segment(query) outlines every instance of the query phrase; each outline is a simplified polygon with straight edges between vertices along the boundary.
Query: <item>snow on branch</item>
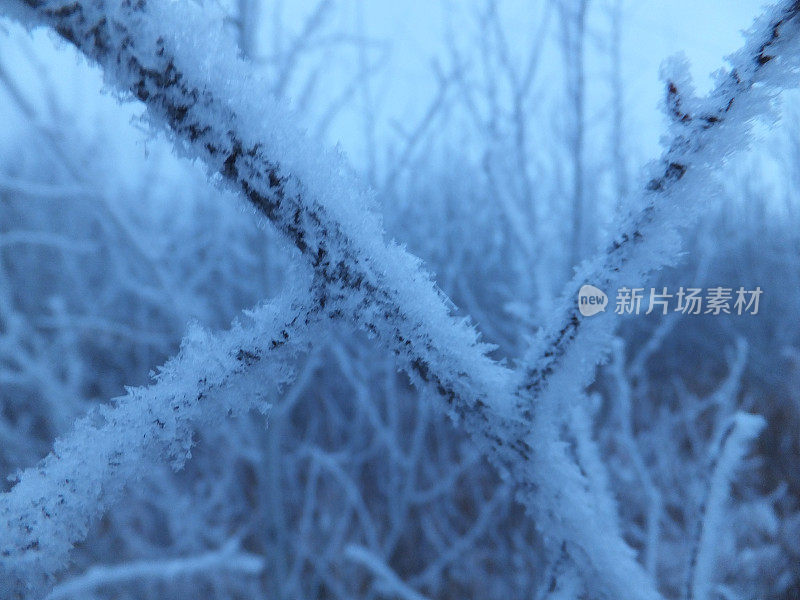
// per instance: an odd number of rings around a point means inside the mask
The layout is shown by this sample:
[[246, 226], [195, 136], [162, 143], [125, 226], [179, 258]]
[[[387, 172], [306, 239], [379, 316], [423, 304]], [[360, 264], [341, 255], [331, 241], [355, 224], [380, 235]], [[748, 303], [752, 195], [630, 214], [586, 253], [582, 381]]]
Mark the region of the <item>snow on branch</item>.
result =
[[150, 465], [167, 457], [177, 467], [190, 456], [194, 426], [229, 413], [245, 411], [253, 407], [264, 408], [293, 377], [290, 361], [296, 353], [306, 349], [308, 328], [318, 317], [315, 313], [316, 302], [297, 295], [287, 296], [249, 312], [228, 331], [215, 336], [195, 326], [183, 341], [180, 353], [161, 368], [150, 387], [132, 388], [112, 405], [100, 407], [77, 422], [70, 433], [56, 441], [53, 451], [38, 465], [19, 474], [12, 490], [0, 497], [0, 595], [4, 598], [27, 597], [28, 593], [40, 594], [52, 574], [66, 565], [68, 553], [76, 542], [84, 539], [93, 520], [120, 497], [124, 487], [147, 475]]
[[[621, 283], [641, 284], [644, 276], [674, 262], [680, 250], [678, 230], [697, 218], [705, 199], [713, 192], [712, 175], [729, 156], [749, 146], [753, 122], [758, 118], [775, 120], [775, 99], [781, 90], [797, 86], [800, 66], [800, 1], [781, 2], [758, 18], [748, 32], [745, 46], [730, 57], [731, 69], [717, 73], [715, 87], [704, 99], [694, 97], [686, 60], [669, 60], [662, 72], [666, 85], [665, 110], [672, 124], [663, 143], [665, 151], [659, 160], [650, 165], [649, 178], [642, 191], [642, 210], [630, 218], [603, 252], [579, 266], [573, 279], [566, 287], [557, 312], [532, 346], [524, 362], [526, 369], [521, 386], [536, 395], [546, 388], [553, 375], [566, 369], [586, 381], [610, 348], [611, 338], [604, 334], [614, 323], [613, 311], [585, 320], [579, 313], [576, 298], [581, 285], [588, 283], [613, 293]], [[569, 352], [578, 346], [581, 368], [573, 371], [575, 355]]]
[[752, 443], [766, 426], [764, 419], [760, 416], [737, 411], [725, 429], [719, 442], [713, 450], [707, 496], [701, 513], [704, 517], [700, 525], [700, 537], [692, 556], [691, 580], [688, 586], [686, 597], [692, 600], [708, 600], [716, 595], [713, 591], [716, 581], [717, 554], [720, 542], [719, 535], [724, 529], [729, 516], [726, 511], [731, 495], [731, 486], [735, 480], [736, 471], [749, 450]]
[[70, 1], [4, 0], [0, 5], [20, 17], [24, 24], [47, 24], [102, 67], [110, 85], [146, 103], [151, 120], [167, 128], [182, 154], [202, 160], [219, 179], [245, 196], [253, 207], [279, 229], [313, 266], [322, 309], [329, 317], [350, 319], [386, 344], [413, 378], [431, 384], [459, 416], [507, 406], [513, 393], [508, 371], [484, 356], [489, 346], [479, 343], [473, 327], [451, 316], [451, 304], [416, 259], [397, 244], [385, 242], [380, 218], [372, 209], [373, 199], [338, 153], [321, 151], [293, 124], [294, 118], [284, 106], [272, 98], [251, 67], [237, 57], [236, 43], [219, 27], [222, 20], [211, 6], [153, 0], [76, 2]]
[[[574, 293], [585, 281], [604, 287], [670, 262], [677, 248], [676, 224], [686, 219], [687, 198], [699, 198], [708, 190], [708, 175], [730, 153], [746, 144], [752, 119], [770, 109], [775, 93], [796, 75], [796, 39], [800, 2], [790, 3], [762, 18], [751, 31], [747, 47], [733, 58], [734, 66], [705, 101], [690, 96], [683, 72], [674, 73], [668, 86], [673, 117], [671, 142], [644, 191], [645, 206], [601, 256], [584, 264], [526, 362], [525, 380], [516, 390], [510, 370], [490, 360], [473, 327], [452, 317], [450, 303], [413, 256], [396, 244], [386, 242], [370, 196], [337, 153], [321, 151], [296, 127], [289, 111], [270, 96], [252, 68], [238, 58], [235, 44], [221, 29], [222, 18], [211, 5], [157, 0], [0, 0], [0, 9], [29, 26], [46, 25], [102, 67], [110, 86], [145, 103], [152, 123], [167, 130], [181, 153], [202, 161], [221, 183], [239, 192], [297, 248], [314, 270], [314, 305], [303, 309], [309, 318], [347, 319], [378, 338], [413, 378], [437, 391], [448, 411], [488, 447], [490, 457], [517, 481], [520, 497], [539, 516], [542, 504], [530, 499], [546, 495], [544, 525], [553, 525], [573, 556], [580, 556], [602, 582], [598, 585], [608, 595], [648, 598], [658, 597], [617, 531], [612, 502], [601, 496], [602, 478], [587, 484], [557, 428], [567, 414], [560, 405], [564, 398], [580, 398], [585, 380], [610, 344], [610, 313], [583, 323], [577, 312]], [[113, 411], [83, 420], [37, 471], [28, 471], [10, 494], [0, 499], [0, 511], [12, 534], [0, 540], [1, 563], [14, 565], [14, 574], [54, 571], [74, 540], [85, 534], [89, 502], [106, 505], [125, 481], [137, 477], [138, 458], [160, 447], [179, 458], [187, 453], [189, 423], [207, 386], [190, 364], [146, 390], [135, 391]], [[220, 385], [255, 363], [279, 370], [275, 381], [286, 375], [272, 359], [270, 339], [287, 347], [304, 339], [297, 321], [264, 331], [244, 349], [232, 335], [204, 346], [197, 359], [208, 363]], [[134, 444], [115, 433], [121, 427], [148, 433]], [[188, 415], [170, 413], [173, 395], [188, 402]], [[66, 537], [53, 523], [67, 523], [73, 515], [76, 525]], [[582, 445], [580, 460], [593, 462], [593, 447]], [[68, 476], [76, 471], [82, 478], [79, 484]]]
[[[475, 330], [465, 321], [451, 317], [451, 304], [416, 259], [396, 244], [385, 242], [380, 218], [371, 210], [372, 199], [337, 153], [320, 151], [293, 123], [292, 114], [269, 95], [251, 67], [237, 57], [236, 43], [221, 29], [222, 18], [212, 6], [181, 2], [143, 1], [53, 2], [2, 0], [0, 9], [30, 26], [46, 24], [103, 68], [108, 83], [118, 90], [145, 103], [154, 125], [166, 127], [180, 153], [203, 161], [220, 182], [240, 192], [260, 214], [268, 218], [304, 256], [314, 269], [315, 315], [352, 321], [383, 342], [415, 380], [430, 385], [445, 401], [445, 407], [501, 454], [506, 465], [531, 459], [521, 420], [514, 421], [510, 371], [485, 357], [489, 346], [479, 343]], [[4, 501], [9, 519], [17, 510], [18, 526], [32, 529], [2, 540], [7, 554], [0, 557], [5, 564], [18, 554], [37, 558], [39, 545], [50, 533], [37, 512], [35, 524], [28, 523], [24, 506], [13, 503], [30, 497], [24, 478]], [[122, 451], [123, 445], [113, 425], [97, 429], [87, 420], [56, 448], [60, 454], [79, 453], [79, 442], [106, 435], [113, 450], [98, 443], [92, 451]], [[41, 470], [41, 479], [54, 487], [56, 461], [51, 457]], [[74, 507], [77, 523], [85, 523], [90, 512], [85, 501]], [[250, 349], [247, 356], [258, 362], [271, 350], [268, 345]], [[56, 554], [65, 557], [69, 543], [81, 536], [54, 536], [62, 543]], [[195, 397], [196, 381], [188, 377], [186, 389], [175, 392]], [[120, 482], [133, 474], [122, 473], [115, 479]], [[135, 447], [125, 461], [135, 462]], [[42, 571], [51, 573], [55, 566], [48, 563]], [[53, 489], [36, 497], [49, 498]]]
[[451, 316], [451, 304], [414, 257], [397, 244], [385, 242], [380, 218], [371, 210], [372, 198], [353, 174], [342, 157], [332, 152], [323, 152], [292, 124], [292, 115], [266, 92], [251, 67], [238, 58], [235, 42], [225, 36], [213, 8], [189, 3], [133, 1], [47, 2], [9, 0], [0, 5], [27, 25], [47, 24], [103, 68], [110, 85], [144, 102], [154, 123], [166, 127], [181, 153], [203, 161], [220, 181], [243, 194], [261, 215], [266, 216], [303, 254], [314, 269], [319, 308], [327, 317], [352, 321], [381, 340], [415, 381], [427, 384], [443, 398], [445, 408], [501, 455], [504, 465], [530, 461], [531, 456], [521, 420], [515, 419], [511, 371], [486, 357], [489, 346], [479, 342], [475, 330], [464, 320]]
[[45, 600], [61, 600], [71, 598], [85, 597], [98, 587], [124, 583], [143, 579], [156, 580], [169, 580], [183, 576], [201, 576], [211, 571], [227, 571], [254, 576], [262, 572], [265, 566], [265, 558], [240, 550], [238, 540], [234, 538], [219, 549], [194, 556], [148, 561], [139, 561], [110, 566], [94, 566], [81, 575], [58, 585], [48, 595]]
[[405, 600], [427, 600], [427, 598], [409, 586], [380, 558], [376, 556], [366, 548], [360, 546], [350, 545], [345, 550], [345, 556], [349, 559], [364, 566], [378, 578], [380, 582], [379, 588], [382, 594], [393, 596]]
[[[603, 487], [603, 465], [591, 459], [591, 431], [576, 416], [574, 405], [587, 402], [584, 388], [613, 344], [614, 310], [585, 319], [578, 312], [577, 294], [581, 285], [588, 283], [612, 293], [621, 285], [642, 285], [644, 278], [663, 266], [673, 263], [680, 250], [679, 229], [699, 214], [703, 200], [713, 193], [712, 174], [729, 155], [749, 145], [753, 121], [765, 115], [774, 118], [775, 97], [782, 89], [798, 84], [800, 2], [788, 2], [760, 17], [750, 31], [744, 48], [731, 57], [732, 70], [718, 74], [716, 87], [704, 100], [693, 96], [685, 61], [673, 60], [664, 69], [667, 90], [666, 107], [671, 123], [664, 156], [650, 167], [652, 173], [642, 193], [643, 210], [629, 220], [604, 253], [581, 264], [562, 297], [558, 311], [537, 336], [522, 363], [524, 372], [519, 375], [520, 398], [535, 397], [522, 407], [522, 414], [531, 420], [530, 444], [539, 460], [532, 462], [528, 479], [537, 482], [529, 501], [541, 531], [550, 536], [551, 552], [564, 554], [578, 565], [584, 581], [593, 574], [609, 595], [622, 595], [627, 585], [646, 598], [651, 590], [628, 545], [622, 540], [614, 501]], [[586, 448], [585, 456], [573, 455], [569, 445]], [[586, 456], [594, 463], [594, 473], [587, 468]]]

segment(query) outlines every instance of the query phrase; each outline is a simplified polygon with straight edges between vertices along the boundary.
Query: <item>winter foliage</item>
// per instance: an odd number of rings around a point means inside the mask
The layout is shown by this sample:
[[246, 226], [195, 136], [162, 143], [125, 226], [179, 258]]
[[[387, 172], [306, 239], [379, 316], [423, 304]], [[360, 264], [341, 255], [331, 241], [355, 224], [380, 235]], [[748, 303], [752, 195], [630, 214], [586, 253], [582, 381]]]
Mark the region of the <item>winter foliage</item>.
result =
[[[695, 94], [686, 58], [668, 60], [662, 69], [668, 125], [661, 158], [649, 164], [629, 194], [620, 135], [613, 135], [616, 178], [608, 233], [584, 244], [593, 210], [586, 182], [584, 49], [587, 1], [559, 2], [572, 130], [566, 147], [571, 167], [548, 183], [532, 149], [543, 126], [528, 114], [541, 46], [517, 67], [506, 46], [497, 2], [481, 8], [478, 56], [486, 68], [473, 72], [455, 40], [447, 42], [453, 72], [437, 71], [440, 91], [404, 146], [362, 173], [309, 132], [302, 102], [286, 103], [300, 55], [350, 38], [323, 33], [334, 3], [322, 0], [289, 47], [277, 46], [269, 70], [253, 60], [255, 0], [229, 6], [157, 0], [0, 0], [2, 13], [27, 29], [47, 28], [99, 68], [115, 99], [134, 102], [166, 172], [137, 157], [124, 165], [80, 160], [97, 152], [77, 127], [62, 134], [46, 123], [0, 60], [0, 84], [45, 151], [30, 165], [22, 158], [0, 173], [0, 441], [0, 464], [13, 477], [0, 499], [0, 590], [5, 598], [151, 597], [408, 598], [788, 598], [800, 588], [793, 532], [798, 529], [797, 441], [779, 423], [798, 424], [797, 392], [783, 372], [747, 366], [769, 351], [772, 365], [796, 363], [796, 298], [757, 321], [667, 316], [636, 327], [610, 310], [583, 318], [575, 299], [587, 281], [607, 291], [692, 276], [694, 285], [718, 276], [750, 288], [798, 279], [796, 229], [768, 218], [762, 190], [726, 185], [719, 177], [781, 114], [777, 97], [797, 84], [800, 73], [800, 4], [784, 1], [756, 20], [706, 96]], [[692, 335], [726, 338], [722, 364], [687, 353], [679, 341]], [[358, 37], [359, 71], [344, 96], [371, 100], [365, 40]], [[447, 132], [471, 122], [480, 159], [454, 152]], [[772, 325], [783, 334], [780, 346], [759, 339]], [[766, 392], [791, 397], [786, 407], [756, 397]], [[54, 119], [62, 118], [57, 93], [46, 100]], [[571, 247], [553, 250], [566, 222]], [[335, 100], [317, 121], [321, 128], [338, 111]], [[313, 68], [299, 98], [314, 96]], [[782, 217], [796, 223], [796, 208], [788, 201]], [[775, 247], [752, 254], [765, 239]]]

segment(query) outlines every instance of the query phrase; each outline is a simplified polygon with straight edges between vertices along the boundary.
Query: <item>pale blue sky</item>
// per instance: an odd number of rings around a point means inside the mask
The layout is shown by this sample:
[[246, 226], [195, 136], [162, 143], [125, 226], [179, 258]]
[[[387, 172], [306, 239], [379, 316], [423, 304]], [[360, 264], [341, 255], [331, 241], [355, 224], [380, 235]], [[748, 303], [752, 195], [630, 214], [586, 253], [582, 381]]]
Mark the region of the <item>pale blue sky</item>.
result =
[[[627, 141], [637, 160], [655, 157], [659, 153], [658, 140], [664, 128], [658, 105], [663, 87], [658, 78], [659, 65], [667, 57], [683, 50], [689, 58], [699, 92], [708, 86], [710, 73], [724, 64], [723, 57], [741, 46], [741, 32], [761, 10], [761, 0], [665, 0], [623, 1], [623, 47], [625, 92], [629, 109]], [[388, 50], [388, 59], [374, 83], [378, 107], [378, 134], [390, 132], [393, 122], [416, 123], [428, 106], [435, 88], [431, 65], [434, 58], [444, 56], [446, 24], [449, 19], [455, 34], [463, 36], [474, 19], [474, 8], [483, 4], [477, 0], [408, 0], [401, 2], [365, 0], [362, 4], [364, 29], [369, 38], [382, 41]], [[94, 110], [75, 110], [74, 119], [89, 119], [95, 123], [108, 121], [104, 128], [123, 131], [133, 108], [117, 109], [112, 98], [97, 98], [102, 85], [98, 74], [89, 70], [63, 42], [53, 43], [51, 34], [39, 33], [23, 43], [35, 50], [68, 107], [92, 106]], [[588, 80], [602, 81], [608, 70], [608, 58], [603, 49], [608, 33], [608, 14], [612, 0], [590, 1], [587, 54]], [[523, 0], [503, 0], [504, 24], [511, 46], [528, 44], [542, 14], [541, 5]], [[363, 147], [363, 111], [355, 99], [331, 126], [328, 142], [340, 144], [358, 166]], [[16, 41], [10, 43], [0, 31], [0, 48], [4, 63], [24, 85], [30, 85], [29, 98], [36, 100], [39, 77], [35, 76]], [[297, 29], [319, 0], [293, 0], [283, 3], [285, 25]], [[355, 0], [342, 0], [334, 5], [331, 17], [340, 31], [354, 31], [357, 15]], [[271, 11], [275, 1], [265, 1], [263, 36], [264, 52], [268, 52], [273, 32]], [[16, 143], [13, 124], [8, 119], [0, 132], [0, 143]], [[354, 67], [352, 63], [330, 68], [326, 76], [333, 80]], [[541, 70], [562, 68], [558, 51], [552, 53]], [[143, 135], [131, 129], [129, 134], [140, 141], [134, 145], [141, 152]], [[596, 98], [590, 88], [588, 101], [589, 113]], [[20, 40], [19, 30], [11, 26], [14, 39]], [[548, 41], [551, 47], [557, 44], [555, 38]]]
[[[658, 77], [660, 63], [669, 56], [682, 51], [689, 57], [699, 93], [710, 84], [709, 74], [724, 65], [723, 58], [742, 44], [741, 31], [750, 25], [763, 6], [762, 0], [623, 0], [623, 70], [628, 101], [630, 141], [639, 155], [652, 157], [659, 152], [658, 140], [663, 128], [658, 106], [663, 87]], [[456, 30], [470, 19], [472, 11], [481, 2], [452, 0], [407, 0], [403, 2], [367, 1], [363, 3], [365, 29], [370, 37], [387, 41], [390, 49], [390, 60], [376, 86], [381, 90], [381, 121], [384, 125], [392, 120], [414, 121], [426, 107], [434, 88], [431, 66], [432, 59], [443, 54], [446, 6]], [[607, 36], [610, 0], [594, 0], [590, 3], [589, 30], [594, 39], [587, 48], [588, 69], [596, 74], [607, 68], [607, 58], [599, 48]], [[535, 29], [541, 13], [538, 4], [519, 0], [509, 0], [500, 3], [511, 18], [505, 20], [509, 40], [526, 40]], [[333, 137], [356, 156], [361, 142], [360, 111], [355, 111], [339, 119], [332, 130]], [[318, 0], [292, 0], [286, 7], [287, 23], [299, 23]], [[348, 1], [346, 10], [337, 9], [337, 18], [346, 26], [357, 18], [352, 3]]]

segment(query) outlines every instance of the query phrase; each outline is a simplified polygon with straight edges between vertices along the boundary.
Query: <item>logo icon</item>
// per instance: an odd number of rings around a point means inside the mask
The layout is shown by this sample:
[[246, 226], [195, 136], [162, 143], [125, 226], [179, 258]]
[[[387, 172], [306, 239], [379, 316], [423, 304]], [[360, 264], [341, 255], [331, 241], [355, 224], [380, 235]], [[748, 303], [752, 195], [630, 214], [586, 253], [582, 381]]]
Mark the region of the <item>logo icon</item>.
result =
[[580, 288], [578, 295], [578, 306], [580, 313], [584, 316], [591, 316], [606, 310], [608, 303], [608, 297], [603, 291], [592, 285], [586, 284]]

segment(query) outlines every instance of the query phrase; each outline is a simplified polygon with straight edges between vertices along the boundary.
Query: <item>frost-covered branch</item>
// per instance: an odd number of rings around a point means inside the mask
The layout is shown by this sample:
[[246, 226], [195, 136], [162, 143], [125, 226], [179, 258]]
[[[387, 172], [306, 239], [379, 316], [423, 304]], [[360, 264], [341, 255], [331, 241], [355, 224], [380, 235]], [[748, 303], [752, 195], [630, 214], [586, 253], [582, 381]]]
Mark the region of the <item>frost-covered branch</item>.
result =
[[194, 556], [148, 561], [140, 561], [110, 566], [94, 566], [81, 575], [56, 586], [47, 596], [45, 600], [62, 600], [68, 598], [80, 598], [85, 597], [98, 587], [124, 583], [144, 579], [169, 580], [181, 576], [201, 575], [217, 571], [225, 571], [253, 576], [259, 574], [264, 569], [265, 561], [263, 557], [242, 551], [238, 546], [238, 540], [234, 539], [219, 549]]
[[614, 361], [612, 367], [612, 374], [618, 387], [615, 408], [618, 413], [620, 430], [616, 433], [618, 441], [624, 448], [648, 504], [646, 511], [644, 563], [648, 572], [652, 575], [656, 574], [660, 524], [663, 502], [661, 495], [646, 464], [634, 432], [632, 412], [633, 397], [630, 381], [625, 371], [625, 350], [622, 340], [616, 340], [614, 346]]
[[[238, 59], [235, 44], [221, 33], [218, 18], [208, 6], [166, 2], [19, 2], [12, 0], [0, 6], [27, 24], [46, 23], [103, 67], [109, 82], [144, 102], [154, 123], [166, 125], [179, 148], [188, 156], [202, 159], [229, 186], [239, 191], [296, 246], [314, 267], [316, 311], [329, 317], [353, 320], [370, 334], [377, 335], [415, 379], [429, 384], [446, 402], [446, 407], [494, 446], [509, 465], [531, 458], [521, 423], [508, 423], [500, 411], [512, 412], [510, 372], [484, 356], [488, 347], [478, 342], [474, 329], [450, 315], [450, 304], [419, 265], [419, 261], [397, 245], [384, 242], [380, 220], [369, 208], [371, 200], [339, 155], [319, 152], [292, 123], [286, 109], [269, 98], [248, 65]], [[269, 346], [252, 348], [252, 360], [261, 360], [269, 351]], [[10, 540], [8, 545], [31, 553], [30, 541]], [[77, 441], [101, 434], [77, 430], [72, 439]], [[16, 488], [7, 502], [27, 495]]]
[[[732, 57], [733, 69], [718, 76], [718, 86], [703, 100], [693, 97], [686, 65], [677, 60], [666, 71], [668, 112], [672, 122], [666, 151], [659, 162], [652, 166], [652, 175], [643, 192], [643, 210], [631, 219], [603, 254], [582, 264], [562, 297], [558, 311], [537, 336], [523, 363], [525, 371], [519, 385], [539, 400], [522, 407], [524, 414], [532, 417], [531, 444], [537, 456], [548, 458], [533, 462], [530, 480], [538, 482], [529, 504], [534, 505], [537, 525], [551, 537], [551, 554], [567, 554], [584, 576], [592, 572], [605, 579], [606, 590], [624, 590], [624, 579], [645, 581], [635, 568], [627, 575], [622, 575], [634, 565], [629, 547], [621, 541], [615, 506], [601, 486], [593, 485], [578, 457], [572, 457], [567, 445], [572, 439], [591, 447], [592, 441], [573, 424], [572, 404], [586, 401], [583, 391], [611, 344], [615, 318], [612, 310], [587, 320], [580, 316], [576, 299], [579, 287], [588, 282], [611, 293], [622, 284], [638, 285], [656, 269], [673, 262], [680, 248], [678, 229], [700, 214], [698, 199], [709, 195], [713, 173], [731, 153], [748, 145], [753, 120], [772, 111], [776, 94], [785, 87], [797, 85], [800, 3], [794, 2], [781, 5], [758, 20], [750, 32], [745, 47]], [[605, 552], [591, 551], [605, 546]]]
[[[800, 2], [786, 2], [759, 19], [749, 33], [745, 47], [732, 57], [733, 69], [718, 76], [718, 86], [704, 99], [693, 97], [686, 65], [677, 60], [667, 70], [667, 110], [672, 122], [666, 150], [660, 161], [652, 166], [652, 175], [643, 193], [641, 212], [631, 218], [604, 253], [583, 263], [561, 298], [560, 307], [536, 338], [523, 363], [525, 371], [520, 380], [521, 388], [539, 399], [521, 408], [524, 414], [532, 417], [532, 444], [537, 454], [548, 459], [534, 462], [532, 480], [539, 482], [532, 502], [537, 508], [537, 523], [553, 536], [551, 553], [560, 551], [562, 539], [570, 558], [615, 581], [611, 588], [625, 584], [617, 579], [625, 569], [615, 565], [630, 552], [617, 535], [608, 536], [609, 552], [595, 553], [586, 550], [603, 546], [603, 531], [618, 531], [613, 505], [593, 490], [557, 432], [558, 422], [574, 436], [579, 436], [567, 419], [571, 414], [569, 403], [579, 402], [596, 366], [611, 346], [615, 318], [611, 309], [586, 321], [579, 313], [576, 299], [578, 288], [586, 282], [611, 292], [624, 283], [637, 285], [655, 269], [674, 262], [680, 248], [679, 229], [699, 214], [699, 199], [710, 194], [713, 171], [732, 153], [748, 145], [753, 120], [772, 111], [776, 94], [785, 87], [797, 85]], [[567, 497], [571, 507], [558, 512]], [[591, 513], [593, 525], [586, 523]]]
[[474, 328], [450, 315], [450, 303], [420, 266], [419, 261], [396, 244], [384, 241], [380, 219], [370, 210], [371, 198], [339, 155], [319, 151], [292, 123], [292, 116], [256, 81], [251, 67], [237, 58], [235, 44], [222, 33], [212, 9], [187, 3], [152, 2], [50, 2], [6, 0], [0, 5], [28, 24], [47, 24], [104, 68], [109, 83], [146, 103], [153, 122], [166, 126], [184, 154], [204, 161], [227, 184], [240, 192], [292, 242], [314, 267], [321, 309], [330, 317], [351, 319], [370, 334], [377, 336], [416, 380], [429, 384], [446, 401], [448, 410], [467, 423], [471, 431], [481, 433], [499, 452], [514, 455], [513, 461], [530, 459], [529, 449], [519, 435], [508, 445], [497, 429], [498, 417], [487, 416], [491, 409], [510, 417], [513, 393], [508, 370], [485, 357], [488, 347], [478, 342]]
[[686, 597], [691, 600], [708, 600], [713, 597], [712, 591], [715, 584], [715, 571], [720, 534], [727, 524], [726, 507], [730, 498], [731, 488], [738, 467], [748, 451], [751, 443], [756, 439], [766, 424], [763, 418], [757, 415], [738, 412], [729, 422], [718, 445], [713, 450], [711, 461], [711, 473], [706, 502], [702, 512], [703, 518], [701, 525], [699, 541], [692, 558], [691, 580]]
[[56, 441], [53, 451], [38, 466], [20, 473], [12, 490], [0, 497], [0, 590], [4, 598], [22, 597], [25, 591], [38, 591], [51, 574], [64, 566], [73, 544], [83, 539], [96, 516], [117, 500], [126, 485], [145, 476], [151, 463], [168, 458], [178, 467], [190, 454], [194, 425], [217, 415], [265, 406], [294, 375], [288, 361], [307, 344], [306, 330], [317, 318], [308, 299], [299, 295], [278, 300], [247, 313], [244, 323], [237, 323], [227, 332], [214, 336], [196, 327], [184, 340], [180, 353], [162, 367], [153, 386], [131, 389], [112, 406], [102, 406], [77, 422], [70, 433]]
[[345, 550], [345, 556], [349, 559], [364, 566], [379, 580], [376, 586], [382, 593], [406, 600], [427, 600], [424, 596], [405, 583], [383, 560], [376, 556], [366, 548], [360, 546], [350, 545]]
[[[292, 115], [268, 97], [252, 69], [237, 59], [235, 44], [222, 35], [212, 8], [191, 3], [151, 0], [81, 1], [0, 0], [0, 7], [29, 25], [46, 24], [102, 67], [111, 86], [144, 102], [155, 125], [166, 128], [183, 154], [204, 162], [219, 181], [240, 193], [292, 243], [315, 270], [315, 306], [306, 308], [311, 315], [352, 321], [381, 341], [417, 381], [426, 383], [471, 433], [486, 441], [493, 457], [519, 484], [520, 499], [544, 513], [541, 526], [567, 542], [569, 552], [593, 569], [583, 576], [609, 580], [597, 585], [608, 595], [627, 593], [646, 599], [656, 595], [618, 534], [611, 501], [596, 494], [603, 481], [586, 482], [558, 428], [566, 417], [564, 398], [581, 398], [583, 384], [606, 346], [608, 314], [584, 326], [570, 293], [532, 354], [526, 380], [515, 397], [509, 370], [489, 360], [472, 327], [451, 317], [449, 303], [412, 256], [383, 238], [381, 221], [371, 210], [371, 200], [339, 155], [321, 152], [291, 125]], [[587, 279], [602, 286], [666, 263], [675, 249], [675, 199], [684, 193], [702, 194], [705, 175], [746, 138], [750, 120], [768, 106], [779, 85], [777, 75], [794, 76], [794, 63], [775, 54], [784, 51], [787, 59], [794, 54], [784, 41], [796, 27], [796, 3], [760, 22], [733, 70], [704, 103], [688, 97], [678, 77], [670, 85], [674, 141], [645, 192], [648, 205], [604, 255], [584, 266], [571, 291]], [[47, 518], [26, 503], [33, 497], [56, 503], [61, 484], [58, 455], [78, 460], [84, 439], [99, 440], [91, 450], [103, 466], [124, 441], [111, 435], [111, 430], [86, 419], [45, 464], [39, 478], [31, 471], [3, 501], [9, 506], [5, 513], [19, 529], [6, 550], [38, 561], [38, 530], [51, 534]], [[222, 365], [272, 364], [269, 332], [260, 343], [248, 348], [236, 364], [228, 357]], [[155, 437], [173, 451], [186, 436], [181, 421]], [[108, 471], [98, 481], [105, 486], [112, 474], [112, 490], [136, 474], [127, 454], [123, 457], [131, 471]], [[177, 392], [199, 400], [196, 375], [192, 370]], [[62, 561], [70, 542], [84, 533], [74, 531], [54, 549]], [[79, 524], [88, 522], [84, 503], [70, 503]], [[101, 506], [110, 500], [93, 486], [87, 492]], [[531, 424], [517, 418], [515, 399], [533, 419]], [[121, 448], [133, 457], [147, 449], [137, 446]], [[583, 445], [582, 460], [593, 460], [594, 449]], [[531, 394], [550, 394], [534, 405]], [[154, 411], [168, 408], [153, 397]], [[298, 343], [289, 327], [286, 342]], [[575, 344], [579, 332], [588, 343]], [[161, 429], [162, 418], [148, 423]], [[99, 483], [89, 477], [81, 485]], [[23, 529], [34, 518], [31, 532]], [[533, 443], [540, 454], [533, 460]]]
[[[704, 99], [694, 97], [685, 61], [673, 60], [664, 70], [667, 88], [666, 109], [671, 122], [666, 149], [661, 158], [651, 166], [649, 180], [642, 191], [642, 210], [628, 220], [604, 252], [580, 265], [562, 297], [560, 307], [528, 353], [522, 387], [536, 394], [544, 389], [553, 375], [567, 369], [585, 381], [609, 347], [609, 343], [592, 343], [605, 338], [604, 332], [613, 325], [613, 310], [587, 321], [579, 314], [576, 299], [579, 287], [587, 282], [611, 292], [624, 282], [640, 284], [643, 276], [674, 262], [680, 248], [677, 230], [696, 219], [708, 191], [713, 189], [712, 174], [732, 154], [749, 146], [754, 119], [773, 114], [775, 97], [781, 90], [798, 85], [800, 1], [783, 2], [760, 17], [748, 33], [745, 46], [730, 57], [731, 69], [717, 75], [717, 85]], [[575, 372], [576, 359], [584, 366]]]

